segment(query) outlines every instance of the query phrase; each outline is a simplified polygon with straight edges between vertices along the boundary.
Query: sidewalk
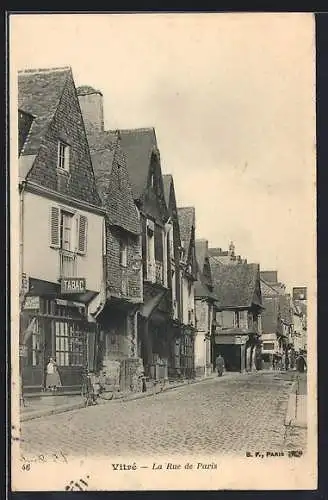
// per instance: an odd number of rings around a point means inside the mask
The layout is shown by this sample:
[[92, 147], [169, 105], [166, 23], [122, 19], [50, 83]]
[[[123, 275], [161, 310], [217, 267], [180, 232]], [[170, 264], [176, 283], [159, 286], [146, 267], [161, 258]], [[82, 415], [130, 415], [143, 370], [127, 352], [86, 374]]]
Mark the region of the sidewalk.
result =
[[[84, 401], [80, 395], [56, 395], [54, 396], [25, 398], [25, 407], [21, 406], [20, 421], [26, 421], [42, 417], [74, 410], [84, 408]], [[192, 380], [168, 382], [164, 385], [159, 384], [149, 384], [146, 392], [134, 393], [115, 393], [105, 394], [97, 401], [98, 405], [107, 404], [110, 402], [114, 403], [125, 402], [153, 396], [171, 390], [177, 389], [186, 385], [204, 383], [204, 382], [218, 378], [216, 372], [206, 377]], [[236, 372], [229, 372], [224, 374], [221, 380], [238, 377], [243, 374]]]
[[287, 412], [285, 421], [285, 425], [289, 426], [305, 428], [307, 427], [307, 376], [306, 372], [301, 374], [297, 373], [295, 374], [295, 378], [292, 386], [291, 393], [289, 398]]

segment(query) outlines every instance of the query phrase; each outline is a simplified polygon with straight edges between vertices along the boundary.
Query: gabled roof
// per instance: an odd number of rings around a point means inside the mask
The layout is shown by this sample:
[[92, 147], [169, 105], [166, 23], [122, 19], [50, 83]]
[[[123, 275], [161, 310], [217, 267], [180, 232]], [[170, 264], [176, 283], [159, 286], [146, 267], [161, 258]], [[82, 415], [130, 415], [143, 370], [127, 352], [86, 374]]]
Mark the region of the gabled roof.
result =
[[212, 291], [213, 282], [212, 284], [211, 270], [209, 262], [208, 247], [208, 241], [205, 239], [200, 239], [195, 241], [195, 245], [196, 257], [198, 269], [198, 278], [195, 284], [195, 297], [205, 297], [210, 298], [213, 300], [217, 300], [217, 296]]
[[127, 129], [119, 131], [122, 149], [126, 156], [127, 166], [135, 200], [139, 200], [142, 196], [147, 184], [148, 175], [149, 171], [151, 156], [154, 150], [157, 150], [157, 140], [154, 128], [139, 128], [137, 129]]
[[171, 174], [166, 174], [162, 176], [163, 178], [164, 193], [165, 199], [166, 204], [169, 209], [170, 196], [171, 186], [173, 182], [173, 178]]
[[[137, 214], [137, 210], [133, 199], [133, 195], [126, 166], [126, 160], [120, 146], [119, 135], [109, 131], [105, 131], [94, 134], [88, 136], [90, 150], [97, 188], [103, 204], [106, 210], [109, 222], [114, 225], [118, 226], [134, 234], [140, 234], [140, 223]], [[117, 185], [118, 177], [120, 185]]]
[[21, 111], [31, 114], [35, 117], [30, 130], [25, 144], [21, 154], [24, 155], [34, 155], [38, 152], [42, 139], [48, 128], [57, 108], [65, 86], [68, 77], [71, 73], [71, 67], [63, 67], [59, 68], [18, 71], [18, 106]]
[[260, 281], [261, 285], [261, 292], [263, 297], [274, 297], [279, 295], [279, 294], [275, 287], [272, 286], [263, 279], [261, 277]]
[[222, 264], [214, 257], [210, 257], [211, 270], [214, 287], [214, 291], [218, 298], [218, 307], [223, 309], [226, 308], [250, 308], [253, 303], [261, 305], [254, 297], [256, 293], [259, 282], [259, 264], [250, 264], [240, 263], [236, 265], [226, 265]]
[[208, 241], [205, 239], [197, 239], [195, 242], [196, 253], [196, 257], [200, 272], [203, 273], [204, 270], [205, 258], [208, 257]]
[[181, 242], [183, 242], [184, 247], [185, 251], [186, 258], [188, 255], [190, 244], [192, 233], [192, 229], [195, 225], [195, 207], [179, 207], [178, 210], [178, 214], [180, 230]]

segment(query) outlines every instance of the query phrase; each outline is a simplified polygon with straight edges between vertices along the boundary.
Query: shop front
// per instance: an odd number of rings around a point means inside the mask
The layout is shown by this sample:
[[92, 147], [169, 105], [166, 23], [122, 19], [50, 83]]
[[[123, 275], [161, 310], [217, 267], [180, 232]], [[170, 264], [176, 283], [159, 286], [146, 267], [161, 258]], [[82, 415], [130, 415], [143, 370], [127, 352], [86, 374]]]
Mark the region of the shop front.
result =
[[215, 334], [214, 351], [214, 364], [216, 358], [220, 353], [224, 359], [225, 367], [226, 371], [237, 372], [244, 372], [246, 369], [246, 344], [248, 339], [248, 335], [243, 335], [239, 333], [232, 333], [228, 334], [221, 332]]
[[39, 280], [30, 279], [30, 288], [25, 298], [20, 317], [20, 355], [21, 369], [24, 392], [46, 391], [47, 366], [51, 357], [55, 362], [59, 373], [58, 391], [80, 391], [83, 371], [87, 365], [90, 370], [94, 370], [97, 359], [97, 340], [98, 332], [96, 323], [88, 321], [87, 310], [88, 303], [96, 296], [96, 292], [85, 290], [78, 293], [64, 294], [60, 285]]

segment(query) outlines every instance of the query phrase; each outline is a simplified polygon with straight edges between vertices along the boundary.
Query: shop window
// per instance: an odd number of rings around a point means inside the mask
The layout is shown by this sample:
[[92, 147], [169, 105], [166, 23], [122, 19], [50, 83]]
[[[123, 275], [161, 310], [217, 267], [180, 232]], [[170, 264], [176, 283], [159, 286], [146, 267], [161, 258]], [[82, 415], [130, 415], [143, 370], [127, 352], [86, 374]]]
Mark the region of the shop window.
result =
[[75, 328], [67, 322], [63, 321], [55, 321], [55, 326], [56, 359], [58, 366], [82, 366], [83, 364], [85, 346], [84, 343], [85, 338], [84, 333]]

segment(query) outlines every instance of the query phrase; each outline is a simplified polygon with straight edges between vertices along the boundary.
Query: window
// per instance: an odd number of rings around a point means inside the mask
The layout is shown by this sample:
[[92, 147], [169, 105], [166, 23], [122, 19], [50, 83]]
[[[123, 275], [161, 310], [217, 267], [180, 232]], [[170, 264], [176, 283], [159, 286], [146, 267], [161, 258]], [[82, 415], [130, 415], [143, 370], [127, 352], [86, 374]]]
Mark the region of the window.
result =
[[65, 143], [61, 141], [59, 141], [58, 146], [58, 155], [57, 168], [64, 171], [69, 171], [69, 158], [70, 146]]
[[270, 351], [274, 350], [275, 344], [274, 346], [274, 342], [264, 342], [263, 345], [263, 350], [267, 351], [272, 350]]
[[86, 351], [85, 338], [84, 333], [78, 330], [77, 326], [64, 321], [55, 321], [55, 326], [56, 359], [58, 366], [83, 366], [84, 355]]
[[75, 214], [72, 212], [64, 210], [57, 206], [52, 206], [50, 209], [50, 246], [56, 248], [64, 250], [68, 252], [74, 252], [82, 255], [86, 253], [87, 245], [87, 217], [81, 214]]
[[120, 265], [124, 267], [127, 267], [127, 245], [126, 241], [122, 240], [120, 242]]
[[72, 251], [73, 247], [72, 235], [73, 215], [73, 214], [67, 212], [61, 211], [60, 234], [60, 248], [64, 249], [65, 250]]
[[240, 320], [239, 311], [235, 311], [235, 327], [239, 328], [240, 326]]

